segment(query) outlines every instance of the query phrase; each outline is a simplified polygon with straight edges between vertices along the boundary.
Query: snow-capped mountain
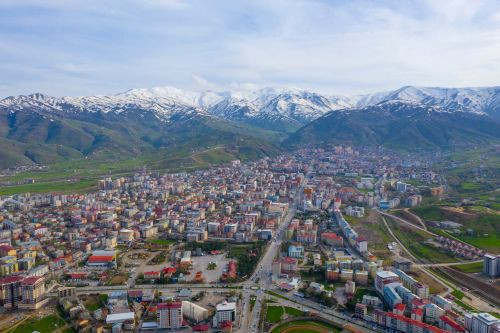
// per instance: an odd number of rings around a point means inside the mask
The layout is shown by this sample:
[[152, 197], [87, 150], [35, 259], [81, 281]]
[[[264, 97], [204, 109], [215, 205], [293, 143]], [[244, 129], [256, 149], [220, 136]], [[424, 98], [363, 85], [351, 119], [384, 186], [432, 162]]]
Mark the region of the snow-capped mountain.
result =
[[499, 118], [500, 114], [500, 87], [462, 88], [421, 87], [410, 86], [406, 86], [393, 91], [370, 94], [359, 96], [359, 99], [355, 103], [357, 107], [362, 107], [376, 104], [385, 101], [391, 100], [404, 101], [431, 106], [439, 106], [450, 111], [457, 111], [470, 112], [478, 114], [487, 114], [495, 118]]
[[289, 133], [331, 111], [363, 107], [389, 101], [397, 101], [439, 107], [444, 111], [467, 112], [491, 116], [500, 120], [500, 87], [468, 88], [450, 88], [406, 86], [393, 91], [354, 96], [326, 95], [293, 88], [269, 88], [246, 90], [194, 92], [166, 86], [147, 89], [133, 89], [113, 95], [103, 95], [72, 97], [55, 97], [39, 94], [13, 96], [0, 100], [0, 107], [15, 111], [30, 109], [44, 110], [48, 112], [96, 112], [117, 114], [137, 110], [152, 112], [159, 120], [168, 121], [173, 115], [186, 114], [197, 114], [210, 115], [255, 126]]
[[122, 158], [163, 151], [187, 151], [212, 147], [227, 147], [230, 154], [241, 151], [243, 156], [262, 156], [279, 150], [279, 144], [288, 147], [325, 142], [346, 142], [365, 145], [376, 144], [397, 147], [423, 148], [445, 148], [460, 145], [490, 143], [500, 141], [500, 88], [438, 88], [404, 87], [394, 91], [356, 96], [325, 95], [299, 89], [281, 88], [270, 88], [247, 90], [191, 92], [171, 87], [158, 87], [150, 89], [133, 89], [118, 94], [74, 97], [56, 97], [40, 94], [13, 96], [0, 100], [0, 167], [29, 163], [52, 163], [57, 161], [82, 158]]
[[167, 121], [174, 115], [185, 113], [211, 115], [234, 121], [243, 122], [259, 127], [281, 131], [290, 132], [330, 111], [353, 106], [348, 98], [341, 96], [326, 96], [298, 89], [282, 88], [266, 88], [254, 90], [241, 90], [217, 92], [211, 91], [195, 92], [187, 91], [172, 87], [157, 87], [149, 89], [132, 89], [125, 92], [113, 95], [102, 95], [75, 97], [53, 97], [38, 93], [30, 95], [12, 96], [0, 101], [0, 106], [15, 111], [26, 109], [33, 109], [56, 112], [97, 112], [118, 114], [124, 112], [132, 112], [137, 109], [154, 113], [157, 118]]

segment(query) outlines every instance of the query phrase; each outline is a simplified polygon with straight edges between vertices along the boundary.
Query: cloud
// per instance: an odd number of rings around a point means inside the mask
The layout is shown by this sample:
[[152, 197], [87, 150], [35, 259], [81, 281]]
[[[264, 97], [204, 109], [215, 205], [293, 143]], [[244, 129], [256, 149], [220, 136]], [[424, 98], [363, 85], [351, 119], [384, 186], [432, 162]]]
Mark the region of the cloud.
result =
[[249, 0], [233, 1], [177, 0], [117, 1], [80, 0], [68, 2], [41, 0], [13, 1], [0, 1], [0, 96], [40, 91], [56, 95], [119, 92], [130, 88], [168, 85], [197, 90], [251, 89], [268, 86], [294, 86], [331, 93], [357, 93], [392, 89], [407, 84], [441, 86], [481, 86], [498, 84], [500, 55], [500, 4], [496, 1], [437, 0], [403, 1]]

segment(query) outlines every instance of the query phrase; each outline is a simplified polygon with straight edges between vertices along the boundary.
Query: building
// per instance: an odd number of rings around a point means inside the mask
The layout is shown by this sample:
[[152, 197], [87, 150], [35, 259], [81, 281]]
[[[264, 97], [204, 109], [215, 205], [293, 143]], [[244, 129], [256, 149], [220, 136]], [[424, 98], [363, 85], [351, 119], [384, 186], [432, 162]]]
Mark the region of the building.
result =
[[125, 229], [121, 229], [119, 233], [119, 237], [120, 241], [125, 242], [130, 242], [134, 240], [134, 232], [133, 230]]
[[399, 295], [396, 290], [396, 287], [402, 285], [398, 282], [395, 282], [384, 285], [383, 292], [383, 296], [390, 309], [392, 309], [398, 304], [403, 302], [402, 298]]
[[489, 277], [496, 277], [500, 275], [500, 256], [496, 255], [489, 254], [485, 254], [484, 256], [483, 267], [483, 273]]
[[354, 281], [348, 280], [345, 285], [345, 293], [347, 294], [354, 295], [356, 289], [356, 285]]
[[429, 303], [424, 306], [424, 319], [426, 323], [432, 324], [436, 323], [441, 316], [444, 315], [445, 311], [441, 308], [435, 304], [431, 303]]
[[6, 308], [13, 308], [11, 309], [17, 308], [19, 303], [21, 299], [21, 294], [20, 290], [21, 282], [24, 278], [23, 276], [8, 276], [10, 277], [0, 278], [0, 305]]
[[[460, 333], [465, 332], [465, 328], [449, 317], [445, 315], [444, 315], [439, 318], [439, 326], [442, 330], [443, 329], [452, 333]], [[487, 333], [486, 331], [483, 333]]]
[[355, 306], [355, 316], [357, 316], [359, 318], [364, 318], [364, 317], [367, 313], [367, 305], [361, 303], [357, 303]]
[[128, 329], [129, 330], [133, 329], [135, 326], [135, 313], [133, 312], [123, 312], [125, 313], [120, 313], [108, 314], [106, 317], [106, 324], [116, 325], [117, 324], [122, 325]]
[[45, 296], [45, 285], [43, 277], [35, 277], [28, 277], [22, 280], [20, 288], [21, 292], [21, 296], [22, 300], [19, 304], [19, 308], [30, 309], [37, 309], [44, 305], [48, 299]]
[[343, 237], [332, 232], [323, 232], [321, 235], [321, 241], [326, 244], [331, 246], [338, 247], [342, 247], [343, 245]]
[[304, 256], [304, 247], [299, 245], [290, 245], [288, 249], [288, 256], [292, 258], [303, 258]]
[[100, 268], [115, 267], [116, 265], [116, 252], [114, 251], [94, 251], [87, 261], [87, 266], [92, 267]]
[[216, 305], [216, 312], [214, 318], [214, 322], [213, 320], [214, 327], [220, 327], [221, 323], [226, 322], [234, 322], [236, 318], [236, 303], [234, 302], [229, 302], [225, 301]]
[[284, 274], [292, 274], [296, 272], [297, 268], [297, 260], [293, 258], [285, 257], [284, 257], [280, 259], [281, 267], [281, 273]]
[[361, 236], [357, 238], [356, 243], [356, 247], [357, 251], [363, 254], [364, 253], [368, 252], [368, 243], [365, 237]]
[[76, 296], [76, 288], [74, 287], [61, 287], [57, 289], [58, 295], [59, 298], [72, 297]]
[[157, 313], [158, 327], [162, 329], [179, 329], [182, 325], [182, 319], [183, 315], [182, 308], [182, 302], [178, 301], [174, 301], [176, 302], [161, 303], [157, 305]]
[[375, 282], [375, 287], [377, 291], [381, 294], [383, 294], [385, 285], [394, 282], [399, 282], [399, 276], [393, 272], [389, 271], [380, 271], [376, 273]]
[[432, 302], [441, 308], [445, 310], [451, 310], [452, 308], [452, 303], [443, 297], [439, 295], [432, 295], [430, 298], [431, 302]]
[[193, 322], [198, 323], [205, 320], [209, 317], [210, 311], [198, 305], [188, 301], [182, 301], [182, 312], [185, 317], [189, 320]]
[[393, 267], [405, 273], [411, 270], [411, 267], [412, 263], [410, 260], [402, 258], [395, 258], [393, 262]]
[[464, 317], [464, 323], [465, 327], [469, 332], [474, 333], [494, 333], [493, 328], [500, 326], [500, 319], [495, 318], [495, 317], [488, 313], [466, 313]]

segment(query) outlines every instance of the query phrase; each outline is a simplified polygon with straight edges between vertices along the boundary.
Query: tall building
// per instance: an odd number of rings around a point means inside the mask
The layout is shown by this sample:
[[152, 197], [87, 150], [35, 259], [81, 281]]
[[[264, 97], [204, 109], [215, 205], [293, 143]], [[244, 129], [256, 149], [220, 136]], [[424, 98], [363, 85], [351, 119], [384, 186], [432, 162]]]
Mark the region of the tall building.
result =
[[214, 325], [215, 327], [219, 327], [221, 323], [226, 322], [234, 322], [236, 318], [236, 303], [234, 302], [229, 302], [225, 301], [216, 305], [216, 313], [214, 319]]
[[488, 313], [466, 313], [464, 317], [464, 325], [467, 330], [472, 333], [493, 333], [497, 327], [500, 327], [500, 319], [495, 318], [495, 317]]
[[19, 308], [32, 309], [37, 309], [44, 305], [48, 299], [45, 296], [45, 283], [43, 277], [35, 276], [31, 276], [33, 277], [28, 277], [22, 280], [20, 288], [22, 300], [19, 304]]
[[377, 291], [381, 294], [383, 294], [385, 285], [394, 282], [399, 282], [400, 280], [398, 275], [393, 272], [389, 271], [380, 271], [376, 273], [375, 282], [375, 287]]
[[161, 303], [157, 305], [157, 316], [159, 327], [163, 329], [179, 329], [182, 325], [182, 302], [177, 301], [175, 302]]
[[488, 276], [491, 277], [496, 277], [499, 275], [500, 271], [500, 256], [498, 256], [490, 254], [486, 254], [484, 255], [483, 268], [483, 273]]
[[10, 276], [0, 279], [0, 305], [6, 308], [17, 308], [19, 303], [21, 299], [21, 293], [20, 291], [21, 281], [25, 278], [21, 276]]

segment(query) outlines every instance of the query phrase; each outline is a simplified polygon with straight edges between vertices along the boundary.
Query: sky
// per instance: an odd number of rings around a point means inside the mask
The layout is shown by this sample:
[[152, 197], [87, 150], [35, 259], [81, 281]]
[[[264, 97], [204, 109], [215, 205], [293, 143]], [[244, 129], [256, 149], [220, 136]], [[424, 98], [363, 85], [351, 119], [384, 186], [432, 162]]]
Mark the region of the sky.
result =
[[169, 86], [192, 90], [216, 90], [249, 89], [272, 86], [287, 86], [333, 94], [356, 94], [396, 89], [405, 85], [458, 87], [500, 85], [500, 1], [458, 0], [333, 1], [322, 0], [118, 0], [1, 0], [0, 5], [0, 97], [37, 92], [58, 96], [67, 95], [111, 94], [134, 88]]

